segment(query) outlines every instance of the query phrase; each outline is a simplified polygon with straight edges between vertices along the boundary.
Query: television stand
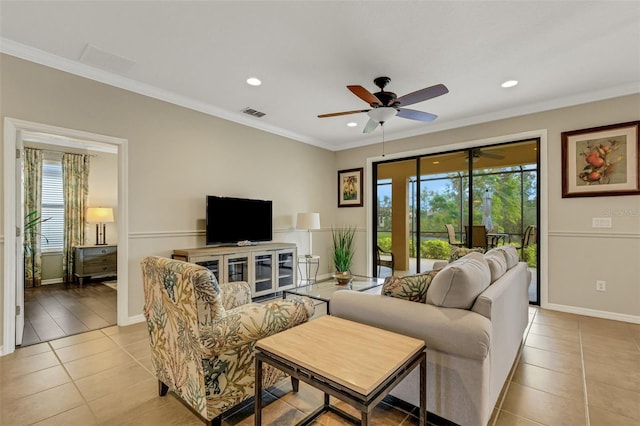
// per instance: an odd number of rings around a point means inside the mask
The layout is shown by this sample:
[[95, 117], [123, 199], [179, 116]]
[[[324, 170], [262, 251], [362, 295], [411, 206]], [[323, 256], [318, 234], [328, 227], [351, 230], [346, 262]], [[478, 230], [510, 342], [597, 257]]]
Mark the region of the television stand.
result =
[[210, 246], [187, 249], [174, 249], [171, 258], [201, 265], [212, 271], [219, 283], [242, 281], [249, 283], [253, 298], [272, 294], [295, 287], [297, 283], [297, 245], [290, 243], [254, 243], [247, 245]]

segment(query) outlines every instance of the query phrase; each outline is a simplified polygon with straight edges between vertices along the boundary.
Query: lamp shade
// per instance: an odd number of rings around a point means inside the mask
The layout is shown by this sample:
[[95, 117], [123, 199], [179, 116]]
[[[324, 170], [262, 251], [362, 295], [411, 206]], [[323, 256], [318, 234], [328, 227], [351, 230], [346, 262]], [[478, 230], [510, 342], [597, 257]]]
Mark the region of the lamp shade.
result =
[[296, 226], [297, 229], [304, 229], [308, 230], [315, 229], [320, 229], [320, 217], [319, 213], [298, 213], [297, 217]]
[[95, 207], [87, 208], [86, 218], [87, 222], [92, 223], [109, 223], [114, 222], [113, 212], [113, 208]]

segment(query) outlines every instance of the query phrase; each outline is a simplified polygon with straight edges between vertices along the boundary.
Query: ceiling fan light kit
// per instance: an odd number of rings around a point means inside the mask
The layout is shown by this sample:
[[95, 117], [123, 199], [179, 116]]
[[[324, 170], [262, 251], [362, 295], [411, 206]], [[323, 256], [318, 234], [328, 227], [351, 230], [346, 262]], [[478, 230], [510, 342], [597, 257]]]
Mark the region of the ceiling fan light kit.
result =
[[378, 107], [368, 111], [367, 114], [370, 118], [378, 123], [383, 124], [390, 118], [396, 115], [398, 111], [392, 107]]
[[359, 85], [348, 85], [347, 88], [358, 97], [369, 104], [372, 109], [364, 110], [356, 110], [325, 114], [318, 115], [319, 118], [325, 118], [358, 113], [366, 112], [370, 118], [362, 133], [369, 133], [376, 129], [378, 124], [383, 125], [387, 120], [396, 115], [400, 117], [419, 121], [428, 122], [435, 120], [437, 115], [415, 110], [408, 109], [400, 107], [417, 103], [443, 95], [448, 93], [448, 89], [443, 84], [439, 84], [432, 86], [410, 93], [399, 98], [395, 93], [383, 90], [391, 80], [389, 77], [379, 77], [374, 80], [374, 84], [380, 88], [380, 92], [372, 93], [365, 88]]

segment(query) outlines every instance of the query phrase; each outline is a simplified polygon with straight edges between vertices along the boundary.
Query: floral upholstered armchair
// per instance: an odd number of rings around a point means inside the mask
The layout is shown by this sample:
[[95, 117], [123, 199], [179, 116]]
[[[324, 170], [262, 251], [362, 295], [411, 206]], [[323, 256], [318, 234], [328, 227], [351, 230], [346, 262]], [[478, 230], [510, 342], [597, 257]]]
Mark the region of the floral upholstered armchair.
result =
[[[313, 315], [314, 307], [310, 299], [294, 297], [263, 304], [251, 303], [250, 288], [246, 282], [218, 283], [211, 271], [201, 266], [176, 260], [154, 256], [144, 258], [141, 262], [145, 299], [144, 312], [148, 327], [153, 363], [159, 383], [159, 392], [162, 397], [170, 389], [210, 425], [221, 425], [222, 413], [254, 395], [255, 383], [254, 347], [257, 340], [307, 321]], [[271, 386], [286, 377], [282, 372], [266, 365], [263, 374], [263, 387]]]

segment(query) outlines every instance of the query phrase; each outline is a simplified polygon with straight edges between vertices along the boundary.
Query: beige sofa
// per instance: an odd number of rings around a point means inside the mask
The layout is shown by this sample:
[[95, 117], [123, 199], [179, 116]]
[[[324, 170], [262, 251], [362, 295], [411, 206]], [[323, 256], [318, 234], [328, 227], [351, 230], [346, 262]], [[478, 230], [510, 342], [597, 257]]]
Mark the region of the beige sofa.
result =
[[[487, 424], [519, 350], [528, 320], [528, 288], [531, 276], [526, 264], [518, 260], [517, 251], [505, 248], [504, 250], [492, 250], [486, 254], [472, 253], [447, 265], [433, 277], [422, 275], [420, 282], [431, 281], [421, 301], [410, 301], [399, 292], [396, 297], [351, 291], [336, 292], [330, 302], [331, 314], [340, 317], [423, 339], [427, 346], [427, 403], [428, 411], [458, 424], [478, 426]], [[392, 391], [392, 395], [415, 406], [419, 406], [418, 393], [419, 373], [414, 371]], [[412, 283], [411, 291], [415, 290], [415, 279], [407, 281]], [[388, 291], [386, 282], [383, 293]]]

